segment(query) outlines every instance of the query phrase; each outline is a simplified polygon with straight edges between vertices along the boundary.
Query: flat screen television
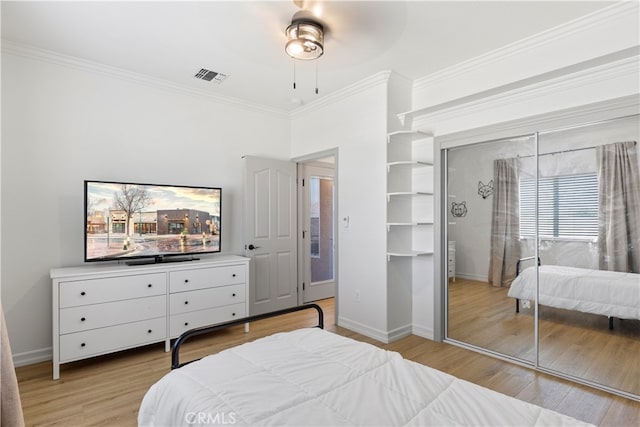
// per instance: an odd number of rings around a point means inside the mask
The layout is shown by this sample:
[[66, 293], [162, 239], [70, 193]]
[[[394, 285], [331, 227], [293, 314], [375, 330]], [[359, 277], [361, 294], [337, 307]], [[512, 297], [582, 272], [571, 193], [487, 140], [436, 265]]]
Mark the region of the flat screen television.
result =
[[163, 262], [188, 261], [197, 259], [197, 255], [221, 252], [221, 188], [100, 181], [85, 180], [84, 185], [85, 228], [84, 235], [84, 262], [126, 260], [128, 264], [139, 264]]

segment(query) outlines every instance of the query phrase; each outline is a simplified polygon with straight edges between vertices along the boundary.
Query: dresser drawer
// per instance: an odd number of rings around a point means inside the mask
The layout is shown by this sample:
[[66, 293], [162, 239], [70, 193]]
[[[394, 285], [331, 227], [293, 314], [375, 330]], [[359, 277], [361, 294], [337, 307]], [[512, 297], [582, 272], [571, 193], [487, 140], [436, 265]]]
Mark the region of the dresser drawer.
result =
[[185, 292], [175, 293], [170, 295], [170, 307], [169, 312], [171, 315], [211, 308], [238, 303], [245, 301], [245, 285], [241, 284]]
[[88, 330], [161, 317], [166, 315], [166, 294], [145, 298], [141, 298], [84, 306], [64, 308], [60, 310], [59, 323], [60, 334], [64, 334]]
[[166, 294], [166, 274], [162, 273], [153, 274], [135, 275], [96, 279], [91, 279], [76, 281], [60, 282], [59, 289], [59, 308], [63, 308], [93, 304], [158, 295], [162, 295]]
[[206, 268], [171, 272], [169, 273], [170, 291], [171, 293], [235, 284], [246, 283], [245, 270], [245, 265], [233, 265], [224, 267]]
[[246, 307], [245, 303], [241, 303], [231, 305], [186, 313], [171, 316], [170, 321], [170, 334], [172, 338], [177, 336], [191, 329], [203, 326], [207, 326], [245, 317], [246, 315]]
[[63, 335], [60, 336], [60, 361], [64, 362], [119, 350], [160, 341], [166, 340], [166, 317], [152, 319], [110, 327]]

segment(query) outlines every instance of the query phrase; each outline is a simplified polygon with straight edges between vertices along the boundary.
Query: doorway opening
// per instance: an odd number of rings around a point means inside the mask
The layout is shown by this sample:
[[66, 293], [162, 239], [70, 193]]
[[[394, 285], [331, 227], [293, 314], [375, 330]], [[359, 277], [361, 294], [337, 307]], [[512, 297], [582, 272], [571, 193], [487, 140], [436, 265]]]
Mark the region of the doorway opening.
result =
[[298, 160], [298, 211], [299, 237], [298, 242], [299, 304], [337, 297], [337, 247], [337, 213], [337, 153], [330, 151], [309, 156]]

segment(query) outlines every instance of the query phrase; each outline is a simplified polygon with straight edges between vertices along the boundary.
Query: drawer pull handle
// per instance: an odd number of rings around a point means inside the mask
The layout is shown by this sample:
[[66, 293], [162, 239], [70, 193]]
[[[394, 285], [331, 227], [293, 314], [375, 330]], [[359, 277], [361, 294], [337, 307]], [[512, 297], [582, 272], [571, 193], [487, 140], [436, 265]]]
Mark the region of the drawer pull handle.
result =
[[189, 281], [190, 280], [186, 279], [185, 278], [184, 283], [189, 283]]
[[185, 321], [184, 326], [188, 326], [189, 324], [190, 323], [186, 322]]
[[236, 295], [236, 293], [234, 293], [233, 292], [232, 297], [235, 297]]
[[152, 288], [152, 284], [148, 284], [148, 288]]
[[235, 311], [233, 314], [232, 312], [232, 316], [236, 316], [236, 315]]
[[148, 333], [152, 333], [152, 330], [150, 329], [149, 328]]
[[236, 277], [236, 274], [234, 273], [233, 272], [232, 277]]
[[84, 292], [83, 290], [80, 294], [81, 296], [85, 296], [86, 294], [85, 290]]
[[84, 343], [80, 343], [82, 344], [79, 346], [84, 347], [86, 346], [86, 343], [82, 342]]
[[189, 305], [187, 304], [190, 302], [186, 301], [184, 303], [185, 305]]
[[85, 316], [84, 318], [83, 316], [80, 320], [83, 322], [86, 320]]

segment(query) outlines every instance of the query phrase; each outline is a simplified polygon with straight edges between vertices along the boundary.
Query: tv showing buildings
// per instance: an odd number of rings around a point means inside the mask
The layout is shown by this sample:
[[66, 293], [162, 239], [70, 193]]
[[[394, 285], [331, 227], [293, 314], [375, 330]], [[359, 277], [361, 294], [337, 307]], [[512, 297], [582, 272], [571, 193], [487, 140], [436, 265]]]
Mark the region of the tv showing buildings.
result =
[[189, 255], [216, 252], [220, 252], [221, 198], [221, 188], [215, 188], [109, 182], [85, 181], [85, 261], [110, 260], [177, 255]]

